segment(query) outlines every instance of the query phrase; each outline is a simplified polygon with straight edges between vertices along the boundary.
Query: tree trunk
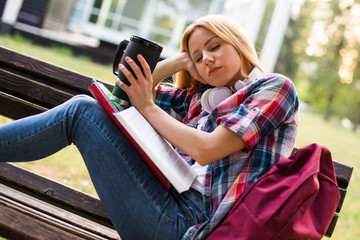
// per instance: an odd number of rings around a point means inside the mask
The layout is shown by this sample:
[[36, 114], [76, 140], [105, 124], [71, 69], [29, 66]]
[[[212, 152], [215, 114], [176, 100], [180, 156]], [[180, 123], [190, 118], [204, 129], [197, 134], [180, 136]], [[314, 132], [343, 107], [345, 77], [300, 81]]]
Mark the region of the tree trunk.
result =
[[333, 102], [335, 95], [335, 90], [333, 91], [331, 91], [328, 97], [327, 105], [324, 113], [323, 118], [326, 122], [327, 121], [330, 119], [331, 115], [331, 111]]
[[356, 131], [358, 126], [360, 125], [360, 100], [358, 103], [358, 107], [356, 112], [355, 115], [355, 120], [353, 126], [353, 131]]

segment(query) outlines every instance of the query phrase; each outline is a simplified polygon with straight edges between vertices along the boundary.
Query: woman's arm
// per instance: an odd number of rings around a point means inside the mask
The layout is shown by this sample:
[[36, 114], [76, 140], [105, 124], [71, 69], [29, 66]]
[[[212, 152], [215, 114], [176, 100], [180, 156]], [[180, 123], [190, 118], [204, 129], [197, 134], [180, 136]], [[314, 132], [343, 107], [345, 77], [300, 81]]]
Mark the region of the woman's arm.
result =
[[174, 146], [180, 149], [189, 155], [201, 165], [206, 165], [212, 162], [216, 161], [244, 148], [244, 142], [241, 137], [240, 137], [230, 130], [220, 125], [214, 131], [210, 133], [190, 127], [174, 119], [155, 104], [147, 105], [143, 108], [139, 110], [142, 114], [159, 133], [162, 136], [170, 142]]
[[152, 75], [153, 81], [153, 86], [154, 88], [163, 80], [169, 77], [182, 70], [184, 70], [189, 71], [192, 76], [198, 81], [202, 81], [201, 77], [200, 76], [197, 72], [194, 65], [191, 60], [188, 54], [189, 53], [184, 52], [174, 56], [170, 57], [159, 62], [154, 70]]
[[[173, 118], [156, 105], [152, 99], [152, 88], [154, 85], [150, 69], [144, 58], [139, 55], [138, 59], [141, 65], [144, 70], [144, 74], [132, 59], [126, 58], [127, 63], [131, 66], [136, 76], [136, 78], [121, 64], [118, 69], [121, 70], [132, 85], [128, 86], [117, 79], [117, 83], [128, 95], [132, 104], [149, 122], [159, 133], [163, 137], [169, 141], [174, 146], [182, 150], [202, 165], [206, 165], [210, 163], [218, 160], [244, 148], [244, 143], [241, 137], [237, 136], [234, 132], [222, 126], [217, 127], [214, 131], [210, 133], [198, 130], [185, 125]], [[155, 73], [156, 81], [171, 72], [170, 67], [160, 64], [158, 70], [162, 69], [167, 73]], [[170, 61], [169, 65], [173, 64], [177, 70], [176, 61]]]

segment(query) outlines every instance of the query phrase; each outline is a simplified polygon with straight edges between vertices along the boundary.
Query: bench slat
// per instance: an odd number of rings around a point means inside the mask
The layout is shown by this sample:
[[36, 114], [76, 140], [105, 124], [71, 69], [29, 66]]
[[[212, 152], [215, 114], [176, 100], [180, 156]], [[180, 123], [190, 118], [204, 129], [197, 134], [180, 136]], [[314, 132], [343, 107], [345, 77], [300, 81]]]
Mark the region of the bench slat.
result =
[[339, 187], [340, 193], [340, 199], [338, 205], [336, 209], [336, 212], [339, 213], [342, 207], [347, 191], [348, 190]]
[[0, 183], [41, 199], [47, 201], [56, 206], [86, 217], [87, 218], [107, 226], [112, 227], [111, 222], [100, 200], [99, 199], [49, 179], [26, 170], [18, 166], [8, 163], [0, 163]]
[[14, 119], [19, 119], [25, 117], [43, 112], [45, 109], [43, 108], [30, 103], [14, 97], [10, 95], [0, 92], [0, 101], [1, 105], [0, 110], [0, 114], [9, 118]]
[[349, 183], [352, 175], [353, 169], [354, 168], [345, 164], [334, 161], [333, 160], [338, 186], [344, 189], [347, 189]]
[[93, 222], [37, 199], [13, 189], [0, 184], [0, 210], [2, 218], [0, 221], [4, 229], [14, 229], [10, 231], [6, 230], [0, 233], [3, 233], [17, 235], [17, 238], [22, 237], [32, 237], [36, 239], [115, 239], [120, 239], [116, 231]]
[[325, 234], [325, 236], [330, 238], [332, 235], [334, 231], [336, 224], [338, 220], [339, 216], [338, 214], [335, 214], [332, 219], [330, 225], [329, 225]]
[[20, 213], [17, 211], [1, 204], [0, 205], [0, 210], [1, 214], [0, 223], [0, 228], [1, 236], [11, 239], [46, 239], [47, 236], [50, 239], [68, 240], [75, 239], [80, 239], [75, 237], [67, 234], [62, 231], [59, 234], [59, 229], [42, 223], [42, 222], [32, 218], [32, 217], [25, 214]]
[[[21, 98], [21, 96], [31, 96], [40, 106], [43, 101], [49, 101], [45, 98], [39, 101], [36, 95], [44, 95], [43, 89], [51, 89], [50, 93], [55, 91], [56, 93], [51, 99], [50, 107], [63, 102], [69, 98], [69, 92], [71, 96], [78, 94], [86, 94], [91, 95], [88, 88], [91, 83], [92, 77], [87, 76], [42, 60], [34, 58], [25, 54], [0, 46], [0, 91]], [[113, 85], [97, 79], [98, 81], [102, 83], [112, 92]], [[19, 86], [9, 90], [4, 86], [8, 85]], [[41, 89], [34, 88], [31, 84], [37, 85], [42, 84]], [[30, 83], [25, 88], [24, 83], [30, 80], [34, 80]], [[29, 94], [28, 87], [32, 88], [34, 93]], [[60, 88], [64, 93], [57, 92]], [[58, 96], [60, 100], [56, 100]]]
[[47, 108], [51, 108], [60, 104], [71, 98], [73, 96], [77, 94], [83, 93], [79, 91], [77, 92], [69, 88], [62, 87], [50, 82], [47, 82], [40, 79], [35, 79], [30, 77], [26, 77], [17, 73], [11, 72], [6, 70], [0, 69], [1, 91], [6, 92], [17, 97], [30, 102], [41, 106]]
[[54, 82], [60, 83], [62, 85], [77, 89], [84, 92], [88, 92], [88, 86], [91, 81], [91, 77], [87, 76], [59, 66], [50, 63], [13, 50], [4, 47], [0, 47], [0, 64], [25, 73], [28, 73], [33, 76], [37, 76], [41, 78], [45, 78], [49, 79]]

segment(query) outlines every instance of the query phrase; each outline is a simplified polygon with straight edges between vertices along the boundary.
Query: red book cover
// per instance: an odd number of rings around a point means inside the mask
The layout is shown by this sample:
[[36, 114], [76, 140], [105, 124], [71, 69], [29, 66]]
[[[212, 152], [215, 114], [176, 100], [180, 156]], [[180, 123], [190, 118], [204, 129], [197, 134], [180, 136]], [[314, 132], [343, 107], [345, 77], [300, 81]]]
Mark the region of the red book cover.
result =
[[167, 189], [169, 189], [170, 185], [166, 178], [164, 176], [155, 165], [152, 161], [142, 149], [130, 135], [119, 122], [114, 116], [113, 113], [117, 112], [119, 111], [117, 107], [115, 105], [101, 88], [101, 83], [99, 83], [94, 79], [93, 78], [92, 83], [89, 87], [89, 91], [91, 92], [94, 97], [104, 109], [107, 113], [113, 120], [130, 142], [135, 148], [139, 153], [145, 162], [158, 179], [163, 186]]

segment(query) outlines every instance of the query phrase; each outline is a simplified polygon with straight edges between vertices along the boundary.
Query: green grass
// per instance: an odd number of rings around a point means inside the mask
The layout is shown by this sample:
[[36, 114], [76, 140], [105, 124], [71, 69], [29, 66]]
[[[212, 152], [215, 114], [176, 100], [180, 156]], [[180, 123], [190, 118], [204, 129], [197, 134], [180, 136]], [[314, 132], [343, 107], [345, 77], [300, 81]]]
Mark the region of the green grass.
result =
[[[360, 134], [345, 129], [335, 122], [324, 122], [319, 116], [306, 112], [302, 112], [301, 117], [301, 122], [296, 143], [296, 147], [301, 147], [311, 143], [318, 143], [323, 144], [331, 150], [334, 160], [350, 165], [354, 167], [354, 171], [342, 211], [333, 236], [331, 239], [360, 239], [360, 200], [360, 184], [359, 180], [360, 176]], [[41, 161], [26, 163], [21, 163], [20, 165], [30, 170], [91, 194], [96, 195], [81, 157], [75, 146], [70, 146], [53, 155]], [[105, 66], [91, 62], [85, 58], [75, 58], [71, 56], [71, 52], [63, 49], [52, 49], [51, 51], [34, 45], [27, 41], [18, 37], [15, 39], [8, 37], [0, 37], [0, 45], [31, 55], [87, 75], [109, 82], [114, 83], [114, 77], [111, 72], [111, 66]], [[0, 124], [10, 120], [0, 117]]]

